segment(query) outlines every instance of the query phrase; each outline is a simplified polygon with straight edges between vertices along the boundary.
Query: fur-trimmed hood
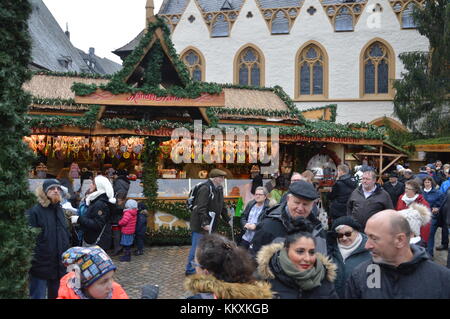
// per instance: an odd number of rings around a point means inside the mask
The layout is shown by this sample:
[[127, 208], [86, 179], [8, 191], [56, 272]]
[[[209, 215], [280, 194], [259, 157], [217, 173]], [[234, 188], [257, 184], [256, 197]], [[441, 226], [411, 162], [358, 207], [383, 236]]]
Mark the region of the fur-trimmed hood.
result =
[[47, 196], [44, 192], [43, 188], [44, 187], [40, 186], [36, 188], [35, 193], [36, 196], [39, 204], [45, 208], [47, 208], [51, 203], [50, 199]]
[[198, 274], [189, 276], [185, 281], [184, 284], [185, 289], [195, 294], [204, 293], [212, 293], [219, 299], [272, 299], [273, 296], [270, 284], [262, 281], [256, 281], [252, 283], [230, 283], [219, 280], [211, 275], [203, 275]]
[[[265, 246], [263, 246], [257, 255], [258, 268], [258, 272], [262, 279], [267, 280], [274, 279], [275, 277], [270, 267], [270, 261], [272, 257], [284, 247], [284, 243], [276, 243]], [[336, 279], [337, 273], [337, 267], [328, 257], [323, 255], [319, 253], [316, 253], [316, 257], [322, 262], [326, 269], [326, 277], [328, 281], [332, 282]]]

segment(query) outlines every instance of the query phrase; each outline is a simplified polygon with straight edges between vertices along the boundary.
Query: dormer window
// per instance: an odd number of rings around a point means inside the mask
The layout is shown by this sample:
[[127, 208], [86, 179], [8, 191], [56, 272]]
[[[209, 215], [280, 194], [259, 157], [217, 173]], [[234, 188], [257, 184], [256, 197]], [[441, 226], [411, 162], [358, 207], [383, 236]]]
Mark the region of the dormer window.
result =
[[60, 56], [62, 57], [58, 58], [58, 63], [63, 67], [67, 69], [72, 65], [72, 58], [69, 56]]

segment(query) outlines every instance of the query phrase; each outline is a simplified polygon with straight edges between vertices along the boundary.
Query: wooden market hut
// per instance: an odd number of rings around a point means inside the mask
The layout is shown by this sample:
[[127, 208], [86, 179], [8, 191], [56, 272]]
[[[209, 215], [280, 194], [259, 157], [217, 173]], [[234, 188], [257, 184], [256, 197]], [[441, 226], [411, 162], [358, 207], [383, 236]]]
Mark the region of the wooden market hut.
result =
[[[244, 87], [192, 81], [186, 68], [179, 58], [172, 44], [167, 27], [162, 20], [149, 13], [147, 31], [136, 48], [124, 62], [123, 69], [111, 77], [45, 72], [35, 73], [33, 77], [23, 88], [34, 96], [29, 109], [28, 123], [32, 129], [32, 135], [102, 137], [146, 137], [147, 141], [156, 141], [158, 146], [161, 141], [170, 139], [172, 131], [179, 127], [185, 127], [192, 131], [193, 120], [201, 120], [206, 126], [224, 128], [231, 126], [245, 127], [249, 126], [279, 129], [280, 145], [280, 172], [303, 171], [311, 158], [317, 155], [327, 156], [337, 165], [345, 161], [350, 154], [364, 155], [364, 147], [371, 146], [378, 149], [376, 154], [379, 158], [394, 157], [387, 164], [392, 165], [395, 160], [404, 156], [399, 150], [383, 151], [386, 146], [383, 134], [377, 127], [364, 124], [343, 125], [334, 123], [336, 107], [332, 106], [300, 112], [281, 87], [267, 88]], [[158, 148], [148, 149], [150, 144], [146, 143], [148, 153], [152, 153], [153, 159], [147, 160], [144, 170], [144, 193], [155, 211], [169, 211], [182, 220], [188, 217], [181, 202], [186, 196], [174, 196], [167, 198], [158, 198], [157, 168], [155, 157], [158, 153]], [[184, 225], [178, 220], [173, 219], [165, 224], [172, 226]], [[386, 161], [380, 160], [379, 171], [383, 171]], [[229, 196], [228, 200], [234, 200], [239, 196]]]

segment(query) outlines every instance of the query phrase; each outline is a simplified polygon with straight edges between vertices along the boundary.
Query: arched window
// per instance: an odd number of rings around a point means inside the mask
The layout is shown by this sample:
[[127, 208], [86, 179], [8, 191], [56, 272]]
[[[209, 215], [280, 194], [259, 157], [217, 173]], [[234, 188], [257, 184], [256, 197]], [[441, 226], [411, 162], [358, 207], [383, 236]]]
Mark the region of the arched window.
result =
[[327, 97], [327, 57], [323, 49], [321, 49], [318, 45], [311, 43], [302, 48], [297, 55], [296, 80], [297, 78], [296, 95], [299, 97]]
[[230, 25], [228, 20], [224, 14], [219, 14], [213, 22], [212, 24], [211, 35], [213, 37], [225, 37], [229, 36]]
[[274, 34], [285, 34], [289, 33], [289, 21], [287, 16], [286, 13], [280, 10], [274, 16], [273, 21], [272, 19], [271, 33]]
[[204, 60], [201, 54], [197, 50], [191, 49], [187, 49], [184, 53], [182, 53], [181, 58], [188, 70], [192, 79], [195, 81], [204, 81], [204, 70], [205, 66], [204, 64]]
[[389, 79], [393, 79], [395, 74], [394, 71], [394, 56], [391, 51], [386, 45], [379, 41], [373, 41], [364, 51], [362, 59], [362, 79], [363, 89], [362, 91], [363, 95], [378, 94], [390, 94], [391, 90], [389, 82]]
[[236, 60], [235, 82], [240, 85], [259, 86], [263, 86], [264, 80], [263, 76], [264, 72], [264, 59], [261, 53], [255, 48], [250, 46], [241, 50], [238, 54], [237, 61]]
[[410, 4], [409, 2], [403, 11], [402, 11], [401, 15], [401, 19], [402, 27], [405, 28], [416, 28], [416, 24], [415, 24], [413, 16], [413, 12], [415, 5], [414, 3], [410, 2]]
[[353, 16], [351, 12], [348, 7], [344, 6], [338, 12], [335, 17], [335, 31], [353, 31]]

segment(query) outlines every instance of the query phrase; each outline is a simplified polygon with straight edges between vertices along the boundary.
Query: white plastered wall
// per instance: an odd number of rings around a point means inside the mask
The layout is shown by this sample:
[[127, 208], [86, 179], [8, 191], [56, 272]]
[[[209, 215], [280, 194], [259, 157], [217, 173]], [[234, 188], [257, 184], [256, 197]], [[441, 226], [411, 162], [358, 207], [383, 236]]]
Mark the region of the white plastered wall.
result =
[[[393, 105], [391, 101], [360, 101], [360, 78], [360, 57], [362, 48], [374, 38], [381, 38], [391, 46], [396, 56], [395, 67], [395, 77], [400, 78], [403, 67], [398, 55], [404, 51], [428, 51], [428, 40], [415, 30], [402, 30], [396, 16], [387, 0], [369, 0], [353, 32], [335, 32], [319, 0], [305, 0], [300, 13], [288, 35], [271, 35], [267, 26], [254, 0], [246, 0], [229, 36], [224, 38], [211, 38], [205, 22], [195, 0], [191, 0], [172, 36], [173, 41], [178, 52], [182, 51], [190, 45], [203, 52], [206, 62], [205, 80], [209, 82], [233, 83], [233, 65], [236, 53], [244, 45], [250, 43], [256, 46], [263, 52], [265, 60], [265, 86], [269, 87], [279, 85], [293, 98], [295, 98], [295, 56], [300, 47], [307, 42], [313, 40], [318, 42], [327, 50], [329, 77], [329, 100], [317, 102], [297, 102], [298, 107], [302, 109], [330, 104], [338, 104], [337, 122], [369, 122], [384, 115], [393, 117]], [[376, 4], [381, 4], [382, 12], [372, 12]], [[312, 16], [306, 10], [312, 6], [317, 10]], [[192, 15], [197, 19], [192, 23], [187, 20]], [[246, 18], [249, 11], [253, 14], [253, 18]]]

